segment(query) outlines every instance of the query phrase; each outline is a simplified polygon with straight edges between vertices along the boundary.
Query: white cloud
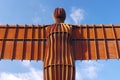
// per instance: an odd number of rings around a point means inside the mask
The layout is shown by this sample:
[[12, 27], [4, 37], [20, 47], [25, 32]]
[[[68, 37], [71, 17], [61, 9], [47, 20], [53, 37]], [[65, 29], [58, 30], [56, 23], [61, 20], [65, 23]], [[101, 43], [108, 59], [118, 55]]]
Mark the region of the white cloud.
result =
[[[28, 71], [30, 72], [20, 73], [15, 73], [1, 72], [0, 75], [0, 80], [43, 80], [43, 71], [42, 69], [38, 70], [36, 69], [38, 68], [33, 67], [33, 66], [32, 62], [28, 61], [23, 61], [22, 63], [21, 61], [21, 66], [22, 64], [25, 68], [26, 69], [30, 70]], [[99, 63], [94, 61], [86, 61], [80, 62], [80, 61], [75, 64], [77, 64], [76, 67], [76, 80], [94, 80], [99, 79], [99, 76], [98, 76], [100, 72], [101, 67], [102, 69], [102, 64]]]
[[91, 79], [93, 79], [97, 77], [97, 68], [94, 66], [91, 66], [87, 67], [85, 70], [84, 68], [84, 73], [87, 74], [86, 76]]
[[30, 70], [30, 75], [31, 73], [34, 79], [35, 80], [41, 80], [43, 77], [43, 72], [42, 74], [43, 71], [41, 69], [39, 75], [38, 73], [34, 67], [32, 67], [32, 63], [31, 65], [30, 61], [24, 60], [26, 61], [21, 62], [22, 65], [26, 67], [28, 67], [26, 68]]
[[21, 62], [22, 65], [26, 67], [30, 67], [31, 65], [29, 60], [23, 60], [25, 61]]
[[84, 21], [85, 15], [85, 11], [83, 9], [72, 7], [70, 16], [75, 23], [76, 24], [80, 23], [83, 19]]
[[42, 12], [46, 12], [47, 11], [47, 7], [42, 4], [40, 4], [39, 7]]
[[42, 21], [40, 17], [38, 16], [34, 16], [32, 20], [34, 24], [38, 24]]
[[[0, 80], [43, 80], [42, 71], [37, 71], [33, 70], [31, 73], [31, 71], [27, 73], [6, 73], [4, 72], [5, 73], [0, 73]], [[37, 73], [37, 77], [36, 75]], [[38, 77], [38, 75], [39, 75], [39, 76]]]
[[21, 79], [20, 78], [15, 76], [15, 75], [7, 73], [0, 73], [0, 80], [23, 80]]
[[20, 63], [22, 64], [20, 65], [23, 65], [27, 70], [28, 68], [29, 72], [23, 73], [13, 73], [1, 72], [0, 75], [0, 80], [43, 80], [43, 70], [37, 70], [33, 67], [32, 66], [31, 62], [29, 61], [24, 61]]
[[38, 75], [38, 72], [34, 69], [36, 68], [31, 67], [30, 69], [30, 73], [31, 71], [33, 78], [34, 76], [34, 80], [42, 80], [43, 76], [43, 72], [42, 69]]
[[76, 72], [76, 80], [82, 80], [87, 79], [92, 80], [96, 80], [98, 77], [99, 72], [102, 67], [102, 65], [97, 62], [91, 61], [85, 61], [81, 63], [80, 62], [78, 63], [77, 61], [76, 65], [77, 63]]
[[81, 71], [80, 70], [76, 70], [76, 79], [74, 80], [83, 80], [83, 78], [81, 74]]

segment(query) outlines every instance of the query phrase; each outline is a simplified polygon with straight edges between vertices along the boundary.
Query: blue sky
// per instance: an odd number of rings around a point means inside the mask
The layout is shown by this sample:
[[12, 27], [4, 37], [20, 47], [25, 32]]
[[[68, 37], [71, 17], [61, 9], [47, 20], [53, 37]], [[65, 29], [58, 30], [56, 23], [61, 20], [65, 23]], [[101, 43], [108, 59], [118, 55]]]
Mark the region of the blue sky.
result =
[[[0, 0], [0, 24], [42, 24], [50, 24], [54, 23], [54, 21], [52, 15], [53, 12], [56, 7], [63, 7], [66, 11], [67, 14], [66, 23], [75, 24], [120, 24], [120, 0], [74, 0], [68, 0], [70, 1], [64, 0], [18, 0]], [[120, 61], [118, 60], [103, 60], [99, 61], [76, 61], [76, 80], [119, 80], [119, 76], [120, 72], [119, 67], [120, 69]], [[30, 61], [32, 62], [26, 61], [17, 61], [1, 60], [0, 63], [0, 80], [43, 80], [43, 76], [42, 72], [43, 68], [43, 62], [39, 61], [40, 62]]]

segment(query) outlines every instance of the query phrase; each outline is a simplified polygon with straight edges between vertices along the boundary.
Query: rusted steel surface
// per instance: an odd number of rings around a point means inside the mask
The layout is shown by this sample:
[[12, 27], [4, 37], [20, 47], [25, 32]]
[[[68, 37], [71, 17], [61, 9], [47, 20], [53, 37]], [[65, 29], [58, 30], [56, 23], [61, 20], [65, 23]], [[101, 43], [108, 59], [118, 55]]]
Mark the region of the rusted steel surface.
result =
[[43, 60], [44, 55], [45, 51], [45, 46], [46, 42], [45, 35], [46, 31], [45, 28], [47, 28], [39, 25], [0, 25], [0, 59], [9, 59], [24, 60]]
[[[74, 30], [74, 35], [73, 33], [74, 38], [72, 39], [74, 39], [74, 43], [75, 43], [73, 47], [75, 51], [74, 52], [76, 57], [74, 58], [77, 60], [90, 60], [105, 59], [116, 59], [120, 58], [120, 25], [111, 25], [113, 24], [109, 25], [104, 25], [100, 24], [102, 25], [81, 25]], [[78, 34], [79, 33], [81, 34]]]
[[67, 24], [54, 24], [52, 25], [47, 28], [47, 32], [46, 37], [47, 35], [47, 39], [46, 43], [47, 43], [46, 51], [44, 59], [44, 80], [75, 80], [75, 64], [72, 47], [71, 41], [72, 27]]
[[[120, 25], [114, 24], [116, 25], [105, 25], [99, 24], [101, 25], [70, 25], [68, 26], [72, 26], [71, 38], [72, 48], [75, 61], [76, 60], [88, 60], [107, 59], [116, 59], [120, 58]], [[9, 59], [14, 60], [12, 59], [21, 60], [43, 60], [45, 55], [46, 43], [47, 38], [46, 34], [48, 33], [47, 30], [50, 25], [43, 25], [45, 26], [37, 25], [0, 25], [0, 59]], [[54, 32], [58, 34], [58, 31], [56, 31]]]

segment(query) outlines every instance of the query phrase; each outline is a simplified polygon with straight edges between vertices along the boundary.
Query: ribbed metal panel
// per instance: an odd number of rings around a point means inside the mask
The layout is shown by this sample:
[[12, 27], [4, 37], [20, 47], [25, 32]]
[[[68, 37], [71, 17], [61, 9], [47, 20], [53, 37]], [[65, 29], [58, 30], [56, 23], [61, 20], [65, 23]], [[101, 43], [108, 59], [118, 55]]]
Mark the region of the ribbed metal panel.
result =
[[90, 60], [107, 59], [116, 59], [120, 58], [120, 34], [119, 36], [120, 32], [120, 25], [104, 25], [100, 24], [102, 25], [79, 25], [79, 27], [75, 27], [74, 29], [73, 38], [73, 46], [74, 50], [73, 48], [76, 57], [74, 58], [77, 60]]
[[14, 60], [12, 59], [21, 60], [43, 60], [43, 59], [45, 52], [45, 45], [46, 43], [45, 32], [46, 34], [45, 30], [47, 28], [39, 25], [0, 25], [0, 59], [9, 59]]
[[46, 54], [44, 60], [44, 76], [45, 74], [44, 79], [47, 80], [75, 80], [75, 71], [74, 58], [72, 49], [71, 38], [72, 30], [72, 26], [70, 26], [67, 24], [54, 24], [50, 26], [47, 29], [47, 34], [46, 32], [47, 38], [47, 42], [46, 40], [47, 45], [46, 50]]
[[[120, 25], [114, 24], [116, 25], [104, 25], [100, 24], [102, 25], [71, 25], [72, 27], [72, 32], [70, 33], [72, 46], [73, 53], [75, 60], [92, 60], [103, 59], [107, 59], [120, 58]], [[47, 30], [50, 25], [41, 26], [39, 25], [0, 25], [0, 59], [11, 59], [26, 60], [43, 60], [45, 53], [47, 36], [46, 34], [48, 33]], [[58, 31], [54, 31], [50, 33], [52, 34], [55, 33], [55, 34], [59, 32], [59, 28]], [[64, 35], [63, 33], [61, 36]], [[63, 26], [65, 25], [60, 25]]]
[[108, 59], [119, 59], [120, 57], [120, 25], [72, 25], [66, 24], [60, 23], [62, 24], [54, 24], [42, 26], [38, 25], [0, 25], [0, 59], [21, 60], [43, 60], [44, 62], [44, 80], [75, 80], [75, 65], [74, 61], [77, 60], [89, 60]]

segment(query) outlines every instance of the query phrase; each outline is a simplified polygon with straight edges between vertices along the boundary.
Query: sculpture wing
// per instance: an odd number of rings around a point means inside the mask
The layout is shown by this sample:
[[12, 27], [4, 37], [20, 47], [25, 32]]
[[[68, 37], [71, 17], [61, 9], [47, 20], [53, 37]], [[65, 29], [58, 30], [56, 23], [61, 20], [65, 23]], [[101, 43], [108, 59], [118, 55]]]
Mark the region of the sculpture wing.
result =
[[12, 59], [21, 60], [43, 60], [45, 52], [46, 38], [46, 26], [34, 25], [0, 25], [0, 59], [9, 59], [14, 60]]
[[72, 41], [73, 45], [73, 52], [76, 60], [91, 60], [108, 59], [116, 59], [120, 58], [120, 25], [116, 25], [118, 24], [114, 25], [79, 25], [73, 26], [73, 32], [72, 37], [73, 37]]

